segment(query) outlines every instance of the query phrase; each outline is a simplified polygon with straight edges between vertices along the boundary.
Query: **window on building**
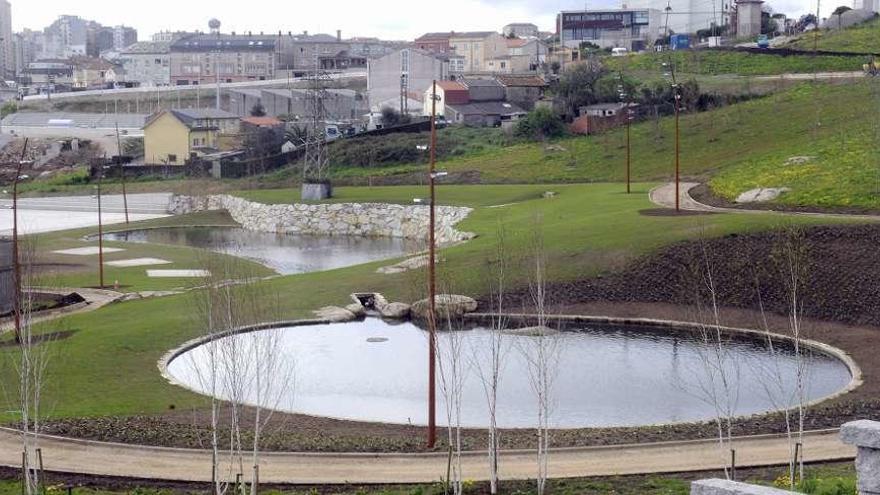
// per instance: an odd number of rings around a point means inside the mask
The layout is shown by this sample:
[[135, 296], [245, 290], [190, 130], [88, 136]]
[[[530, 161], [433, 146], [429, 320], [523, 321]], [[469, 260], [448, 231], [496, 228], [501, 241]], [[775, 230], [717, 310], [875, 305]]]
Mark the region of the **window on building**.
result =
[[175, 154], [169, 154], [168, 157], [167, 161], [170, 163], [177, 162], [177, 155]]

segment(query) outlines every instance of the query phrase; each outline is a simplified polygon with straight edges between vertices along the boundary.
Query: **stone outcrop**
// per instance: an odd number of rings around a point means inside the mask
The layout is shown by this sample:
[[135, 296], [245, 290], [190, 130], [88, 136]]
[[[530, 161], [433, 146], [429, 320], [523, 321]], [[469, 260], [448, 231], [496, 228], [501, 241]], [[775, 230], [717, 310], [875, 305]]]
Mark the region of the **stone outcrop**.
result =
[[411, 309], [410, 305], [399, 302], [390, 302], [377, 307], [377, 310], [383, 318], [406, 320], [410, 315]]
[[357, 319], [358, 315], [348, 309], [334, 306], [327, 306], [313, 312], [317, 318], [334, 323], [341, 323], [353, 321]]
[[[439, 294], [435, 296], [435, 308], [438, 318], [455, 317], [459, 317], [467, 313], [471, 313], [477, 310], [478, 305], [477, 301], [472, 298], [463, 295], [443, 294]], [[412, 313], [414, 317], [421, 318], [427, 318], [429, 309], [430, 298], [426, 298], [416, 302], [412, 306]]]
[[[226, 195], [213, 195], [204, 197], [176, 196], [172, 199], [169, 209], [174, 215], [206, 210], [227, 210], [233, 219], [248, 230], [288, 234], [327, 235], [347, 235], [371, 237], [388, 237], [423, 240], [428, 237], [429, 207], [422, 205], [402, 205], [371, 203], [354, 203], [288, 204], [270, 205], [248, 201], [242, 198]], [[436, 233], [438, 244], [450, 244], [472, 239], [476, 235], [458, 230], [454, 226], [466, 218], [473, 209], [465, 207], [438, 206]]]

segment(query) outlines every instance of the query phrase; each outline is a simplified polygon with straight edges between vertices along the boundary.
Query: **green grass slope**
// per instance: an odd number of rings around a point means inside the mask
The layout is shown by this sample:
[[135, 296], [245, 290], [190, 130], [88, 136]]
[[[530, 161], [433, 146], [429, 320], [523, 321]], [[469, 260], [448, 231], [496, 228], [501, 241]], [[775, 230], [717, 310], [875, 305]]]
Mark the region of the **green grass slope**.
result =
[[671, 61], [677, 72], [682, 74], [705, 75], [773, 75], [791, 73], [854, 71], [860, 70], [864, 61], [862, 57], [835, 55], [824, 55], [782, 56], [769, 53], [758, 53], [712, 50], [687, 50], [668, 53], [645, 53], [635, 54], [625, 57], [607, 57], [604, 62], [613, 70], [648, 71], [663, 72], [662, 64]]
[[[712, 187], [727, 199], [754, 187], [788, 186], [794, 190], [782, 199], [792, 204], [812, 206], [847, 206], [880, 207], [880, 199], [876, 194], [880, 164], [877, 149], [876, 130], [880, 124], [880, 85], [874, 79], [845, 86], [807, 83], [777, 94], [708, 112], [684, 115], [681, 120], [681, 169], [685, 176], [699, 180], [712, 179]], [[437, 167], [456, 173], [478, 175], [483, 183], [618, 182], [625, 178], [625, 131], [619, 129], [604, 135], [563, 139], [547, 145], [536, 143], [520, 144], [485, 153], [477, 153], [440, 162]], [[674, 119], [668, 117], [657, 120], [649, 119], [632, 127], [632, 173], [635, 180], [656, 181], [671, 179], [674, 169]], [[386, 169], [336, 169], [336, 175], [350, 178], [424, 170], [421, 165]], [[783, 167], [786, 160], [797, 156], [814, 156], [818, 159], [803, 167]]]
[[841, 30], [822, 30], [806, 33], [793, 42], [789, 43], [784, 47], [808, 51], [813, 50], [815, 45], [820, 51], [830, 51], [868, 53], [880, 53], [880, 19], [876, 19]]

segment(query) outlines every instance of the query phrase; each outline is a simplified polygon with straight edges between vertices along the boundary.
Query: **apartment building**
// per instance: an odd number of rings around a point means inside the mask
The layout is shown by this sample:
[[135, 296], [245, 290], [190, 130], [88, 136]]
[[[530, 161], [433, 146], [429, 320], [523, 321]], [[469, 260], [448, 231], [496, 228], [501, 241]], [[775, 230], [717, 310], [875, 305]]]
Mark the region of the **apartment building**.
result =
[[577, 49], [581, 43], [588, 42], [603, 48], [621, 47], [633, 51], [642, 51], [661, 36], [663, 26], [661, 12], [653, 8], [565, 11], [557, 15], [557, 33], [566, 48]]
[[464, 58], [464, 72], [469, 73], [490, 71], [487, 61], [508, 55], [506, 38], [497, 32], [465, 32], [463, 33], [451, 33], [449, 39], [452, 52]]
[[275, 77], [276, 63], [279, 57], [279, 45], [278, 36], [222, 34], [221, 33], [188, 35], [171, 42], [169, 59], [170, 71], [170, 85], [195, 85], [219, 81], [229, 83], [271, 79]]
[[139, 42], [131, 45], [121, 51], [119, 57], [119, 61], [122, 65], [126, 73], [126, 80], [144, 87], [168, 86], [171, 82], [170, 65], [171, 67], [170, 52], [171, 41], [159, 42], [150, 41], [148, 42]]

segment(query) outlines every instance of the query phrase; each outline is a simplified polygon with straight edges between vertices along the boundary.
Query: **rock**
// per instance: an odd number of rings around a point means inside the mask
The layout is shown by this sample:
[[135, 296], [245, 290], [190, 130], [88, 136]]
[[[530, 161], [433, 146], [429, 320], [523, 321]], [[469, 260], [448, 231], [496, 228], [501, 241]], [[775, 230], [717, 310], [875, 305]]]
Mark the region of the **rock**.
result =
[[859, 420], [846, 423], [840, 427], [840, 436], [843, 443], [860, 447], [865, 447], [880, 450], [880, 422], [868, 420]]
[[564, 147], [560, 145], [556, 144], [545, 145], [544, 150], [546, 152], [564, 152], [568, 150]]
[[791, 494], [791, 492], [771, 487], [752, 485], [728, 480], [716, 479], [694, 481], [691, 485], [691, 495], [780, 495]]
[[816, 159], [816, 156], [794, 156], [786, 159], [785, 165], [799, 165], [807, 163]]
[[[439, 294], [435, 296], [435, 306], [438, 318], [452, 317], [459, 317], [465, 314], [473, 312], [477, 310], [478, 305], [477, 301], [470, 297], [461, 295], [443, 294]], [[429, 303], [429, 298], [415, 302], [412, 307], [412, 312], [415, 317], [424, 319], [428, 317]]]
[[366, 316], [366, 308], [362, 304], [358, 303], [353, 303], [348, 305], [344, 308], [352, 313], [359, 318]]
[[396, 319], [405, 319], [409, 317], [411, 310], [410, 305], [398, 302], [392, 302], [377, 307], [377, 309], [383, 318]]
[[735, 201], [737, 203], [743, 204], [769, 202], [775, 200], [782, 194], [790, 192], [790, 188], [784, 187], [779, 188], [758, 188], [747, 191], [739, 195]]
[[381, 267], [376, 270], [376, 273], [383, 274], [393, 274], [402, 273], [411, 270], [426, 267], [428, 260], [428, 255], [416, 256], [418, 257], [409, 258], [393, 265], [385, 266]]
[[542, 198], [547, 199], [553, 198], [557, 196], [557, 193], [553, 191], [546, 191], [542, 194]]
[[313, 312], [317, 318], [331, 322], [337, 323], [353, 321], [357, 319], [357, 315], [348, 309], [335, 306], [327, 306]]

